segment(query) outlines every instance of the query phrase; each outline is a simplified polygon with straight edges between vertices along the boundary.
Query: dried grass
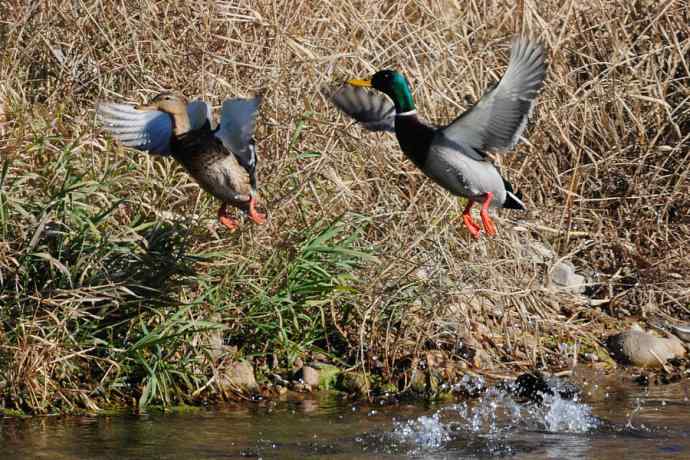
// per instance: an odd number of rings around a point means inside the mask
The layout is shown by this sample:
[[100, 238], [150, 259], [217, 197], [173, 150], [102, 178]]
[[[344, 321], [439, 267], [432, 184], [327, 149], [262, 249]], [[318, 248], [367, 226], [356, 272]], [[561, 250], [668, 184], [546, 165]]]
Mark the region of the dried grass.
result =
[[[366, 370], [383, 382], [397, 382], [429, 350], [439, 350], [479, 372], [502, 374], [530, 367], [563, 368], [599, 348], [598, 338], [623, 319], [689, 318], [690, 180], [689, 7], [682, 1], [517, 2], [397, 1], [262, 1], [24, 2], [9, 0], [0, 13], [0, 95], [6, 121], [0, 120], [3, 171], [0, 180], [0, 319], [0, 387], [6, 406], [38, 411], [87, 407], [150, 392], [152, 401], [170, 403], [207, 386], [213, 366], [198, 345], [209, 330], [223, 329], [224, 340], [268, 370], [274, 357], [287, 369], [295, 359], [321, 349], [343, 365]], [[401, 69], [411, 82], [420, 113], [433, 122], [445, 123], [475, 100], [505, 69], [510, 38], [519, 28], [545, 43], [549, 56], [549, 77], [524, 143], [502, 160], [503, 171], [525, 195], [529, 213], [500, 212], [498, 237], [473, 242], [458, 220], [463, 205], [424, 178], [401, 154], [392, 136], [365, 133], [330, 108], [319, 88], [386, 67]], [[219, 104], [225, 97], [267, 90], [257, 132], [261, 194], [271, 219], [264, 228], [248, 224], [235, 236], [210, 225], [216, 205], [172, 162], [114, 147], [94, 126], [93, 106], [100, 99], [139, 102], [164, 89], [175, 89]], [[592, 282], [585, 296], [567, 294], [548, 287], [548, 271], [561, 259], [571, 260]], [[330, 248], [357, 252], [358, 263], [342, 268], [336, 260], [305, 257], [304, 247], [314, 236], [338, 227]], [[321, 287], [304, 297], [290, 285], [287, 272], [326, 264], [333, 289]], [[142, 349], [131, 345], [163, 328], [168, 341]], [[555, 257], [543, 261], [529, 252], [538, 243], [552, 249]], [[288, 330], [280, 313], [293, 315], [296, 327]], [[154, 361], [170, 371], [148, 373]], [[357, 236], [344, 243], [342, 231]]]

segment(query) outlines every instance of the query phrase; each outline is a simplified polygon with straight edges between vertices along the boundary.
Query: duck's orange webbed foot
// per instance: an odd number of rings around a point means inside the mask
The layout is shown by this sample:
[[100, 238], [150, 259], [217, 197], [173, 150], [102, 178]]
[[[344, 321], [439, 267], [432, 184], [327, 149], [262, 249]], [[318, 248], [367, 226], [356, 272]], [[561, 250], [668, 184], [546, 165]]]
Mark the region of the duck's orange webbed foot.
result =
[[218, 212], [218, 218], [220, 223], [226, 227], [233, 233], [239, 226], [238, 221], [234, 218], [227, 214], [226, 205], [225, 202], [220, 208]]
[[488, 214], [488, 213], [482, 210], [480, 214], [484, 228], [488, 236], [494, 236], [498, 233], [497, 232], [495, 225]]
[[469, 200], [468, 203], [463, 212], [463, 220], [465, 225], [473, 237], [478, 239], [480, 235], [480, 228], [474, 221], [471, 215], [471, 209], [474, 203], [472, 200]]
[[482, 220], [483, 225], [487, 235], [491, 236], [495, 236], [497, 233], [495, 225], [490, 217], [488, 213], [488, 209], [491, 201], [493, 197], [493, 193], [488, 192], [485, 199], [482, 204], [482, 207], [480, 212], [480, 216]]
[[249, 202], [249, 208], [248, 215], [251, 220], [257, 224], [261, 225], [266, 222], [266, 214], [258, 212], [256, 209], [256, 197], [252, 196]]

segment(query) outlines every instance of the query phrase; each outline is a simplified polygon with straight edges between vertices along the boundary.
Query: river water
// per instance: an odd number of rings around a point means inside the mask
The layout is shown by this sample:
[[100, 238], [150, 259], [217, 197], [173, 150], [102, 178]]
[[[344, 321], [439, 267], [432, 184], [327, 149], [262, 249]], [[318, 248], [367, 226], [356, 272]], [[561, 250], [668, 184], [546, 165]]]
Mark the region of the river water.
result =
[[457, 404], [421, 405], [410, 404], [378, 405], [345, 403], [332, 397], [272, 403], [265, 402], [183, 414], [156, 414], [116, 416], [7, 418], [0, 420], [0, 459], [101, 459], [105, 458], [176, 459], [470, 459], [505, 457], [517, 459], [611, 459], [690, 458], [690, 385], [685, 382], [647, 388], [630, 385], [624, 389], [597, 385], [584, 389], [579, 401], [546, 395], [541, 404], [517, 402], [503, 390], [488, 388], [480, 398]]

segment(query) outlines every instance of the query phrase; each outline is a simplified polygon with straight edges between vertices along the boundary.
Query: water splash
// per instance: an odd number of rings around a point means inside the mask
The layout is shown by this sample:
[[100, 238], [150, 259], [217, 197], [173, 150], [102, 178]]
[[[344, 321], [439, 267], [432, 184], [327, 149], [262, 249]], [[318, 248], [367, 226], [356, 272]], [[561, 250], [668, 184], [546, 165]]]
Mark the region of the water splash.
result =
[[430, 416], [422, 416], [415, 419], [397, 423], [394, 429], [394, 436], [399, 442], [418, 446], [424, 449], [434, 449], [442, 447], [447, 442], [451, 440], [451, 436], [449, 428], [441, 420], [440, 411]]
[[392, 436], [395, 441], [411, 448], [410, 454], [418, 454], [422, 451], [431, 451], [443, 448], [450, 444], [470, 444], [480, 439], [486, 452], [510, 454], [510, 439], [518, 433], [528, 431], [546, 432], [556, 434], [586, 433], [597, 428], [601, 422], [591, 414], [591, 407], [575, 399], [564, 399], [558, 394], [541, 394], [541, 403], [519, 403], [506, 388], [491, 387], [478, 399], [442, 408], [431, 415], [422, 416], [414, 419], [395, 423]]
[[591, 431], [597, 428], [600, 424], [599, 419], [593, 416], [589, 406], [574, 400], [567, 400], [557, 396], [546, 396], [544, 402], [543, 407], [546, 411], [543, 420], [545, 431], [553, 433], [583, 433]]

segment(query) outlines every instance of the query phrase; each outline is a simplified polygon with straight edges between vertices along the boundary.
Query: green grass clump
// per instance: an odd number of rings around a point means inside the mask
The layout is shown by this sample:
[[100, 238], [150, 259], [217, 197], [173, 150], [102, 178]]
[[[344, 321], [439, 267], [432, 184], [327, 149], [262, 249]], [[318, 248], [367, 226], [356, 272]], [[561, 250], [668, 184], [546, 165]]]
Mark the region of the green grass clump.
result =
[[[247, 356], [260, 357], [278, 355], [287, 365], [315, 348], [330, 350], [332, 319], [326, 312], [357, 292], [357, 268], [376, 259], [358, 245], [368, 221], [353, 214], [330, 222], [315, 222], [313, 227], [289, 235], [293, 242], [265, 256], [257, 274], [243, 264], [227, 264], [221, 251], [194, 248], [195, 232], [208, 232], [191, 219], [165, 221], [136, 209], [136, 204], [122, 197], [120, 185], [132, 170], [106, 164], [108, 174], [83, 166], [78, 140], [42, 134], [53, 129], [43, 125], [39, 135], [28, 138], [31, 164], [20, 158], [5, 159], [0, 180], [2, 240], [11, 244], [11, 254], [5, 253], [2, 285], [3, 363], [7, 372], [2, 386], [6, 405], [36, 412], [90, 409], [135, 397], [141, 410], [153, 403], [166, 406], [193, 400], [192, 396], [213, 377], [216, 363], [209, 357], [207, 337], [220, 334], [225, 345], [236, 343]], [[204, 396], [213, 396], [213, 386]]]
[[[248, 355], [258, 353], [262, 355], [272, 350], [280, 350], [287, 366], [292, 366], [296, 359], [315, 349], [328, 350], [349, 358], [347, 347], [333, 319], [339, 324], [347, 324], [353, 300], [357, 295], [360, 282], [357, 276], [357, 269], [365, 262], [376, 262], [376, 258], [366, 251], [357, 249], [357, 245], [366, 227], [366, 220], [357, 215], [347, 224], [340, 220], [327, 224], [318, 223], [308, 232], [303, 241], [287, 251], [276, 251], [264, 263], [262, 284], [258, 286], [252, 278], [238, 277], [230, 287], [241, 291], [243, 286], [250, 286], [252, 292], [238, 302], [245, 312], [239, 329], [226, 335], [226, 340], [244, 347]], [[247, 348], [247, 337], [251, 337], [250, 348]]]

